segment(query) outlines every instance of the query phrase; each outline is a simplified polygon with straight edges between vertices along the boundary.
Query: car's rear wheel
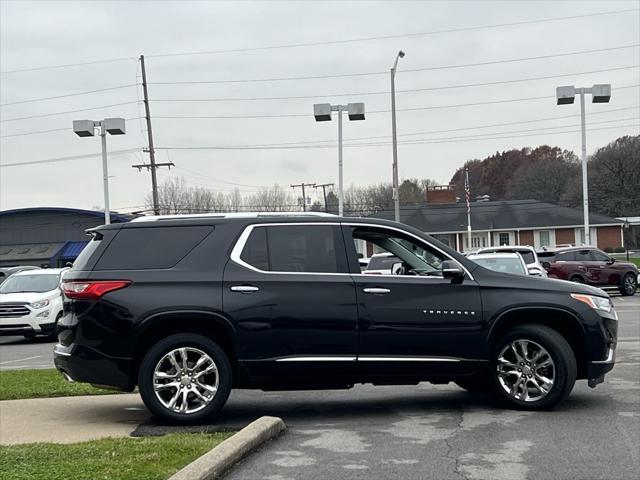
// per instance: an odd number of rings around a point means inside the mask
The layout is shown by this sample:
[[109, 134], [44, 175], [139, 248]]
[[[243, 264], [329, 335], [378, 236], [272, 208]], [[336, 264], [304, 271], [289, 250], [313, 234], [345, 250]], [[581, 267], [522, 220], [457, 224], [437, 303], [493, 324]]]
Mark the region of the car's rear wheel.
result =
[[196, 334], [176, 334], [162, 339], [151, 348], [143, 358], [139, 372], [139, 390], [144, 403], [152, 413], [166, 421], [174, 423], [203, 423], [212, 419], [223, 407], [231, 390], [232, 380], [232, 372], [229, 360], [225, 353], [217, 344], [207, 337]]
[[637, 278], [635, 274], [631, 273], [627, 273], [627, 274], [623, 276], [619, 290], [621, 295], [626, 296], [631, 296], [635, 294], [637, 290], [638, 286]]
[[494, 384], [498, 394], [513, 407], [530, 410], [549, 410], [568, 397], [575, 383], [577, 372], [575, 355], [566, 340], [556, 331], [548, 327], [540, 325], [524, 325], [508, 331], [499, 341], [494, 351], [492, 368]]

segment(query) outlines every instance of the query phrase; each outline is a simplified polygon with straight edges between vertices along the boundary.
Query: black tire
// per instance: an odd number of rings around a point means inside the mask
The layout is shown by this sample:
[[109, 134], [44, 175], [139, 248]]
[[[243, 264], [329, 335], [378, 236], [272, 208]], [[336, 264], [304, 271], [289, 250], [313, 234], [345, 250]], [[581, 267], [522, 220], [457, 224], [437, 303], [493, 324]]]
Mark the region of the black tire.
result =
[[622, 296], [633, 296], [636, 292], [638, 288], [637, 276], [633, 273], [626, 273], [622, 278], [621, 283], [619, 287], [619, 291]]
[[[500, 397], [507, 402], [509, 406], [519, 409], [528, 410], [550, 410], [568, 397], [574, 386], [577, 374], [577, 368], [575, 354], [566, 340], [556, 331], [546, 326], [531, 324], [516, 327], [508, 331], [497, 343], [492, 356], [492, 379], [494, 388]], [[500, 383], [498, 372], [498, 357], [501, 351], [514, 341], [520, 339], [534, 342], [546, 350], [553, 361], [554, 367], [554, 377], [553, 385], [545, 396], [537, 400], [531, 401], [525, 401], [510, 395]]]
[[[226, 403], [232, 387], [232, 369], [228, 358], [224, 351], [213, 341], [209, 338], [199, 334], [184, 333], [169, 336], [157, 342], [146, 354], [141, 363], [138, 376], [138, 383], [140, 394], [147, 408], [156, 416], [169, 423], [189, 424], [206, 423], [212, 420], [220, 411]], [[169, 353], [180, 348], [196, 349], [208, 355], [213, 361], [217, 369], [217, 390], [210, 402], [200, 410], [192, 413], [179, 413], [165, 406], [158, 397], [154, 389], [154, 372], [160, 361]]]
[[471, 393], [483, 393], [491, 391], [493, 385], [489, 376], [485, 375], [480, 375], [474, 376], [455, 378], [454, 383], [463, 389]]

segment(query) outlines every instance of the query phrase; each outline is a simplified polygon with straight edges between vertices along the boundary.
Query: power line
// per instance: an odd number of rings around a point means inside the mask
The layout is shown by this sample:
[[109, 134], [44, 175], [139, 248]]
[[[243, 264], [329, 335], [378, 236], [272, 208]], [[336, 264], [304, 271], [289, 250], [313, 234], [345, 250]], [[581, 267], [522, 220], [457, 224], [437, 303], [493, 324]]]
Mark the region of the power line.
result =
[[[4, 138], [24, 136], [40, 134], [47, 133], [62, 131], [70, 131], [69, 127], [64, 127], [62, 128], [51, 129], [47, 130], [33, 131], [21, 133], [4, 135], [1, 135], [0, 138]], [[133, 120], [138, 120], [145, 117], [133, 117], [124, 119], [128, 121]]]
[[[40, 164], [74, 160], [96, 157], [100, 157], [102, 153], [96, 153], [92, 154], [86, 154], [73, 156], [53, 158], [38, 160], [24, 162], [14, 163], [8, 163], [0, 164], [0, 168], [9, 167]], [[131, 153], [139, 150], [139, 148], [132, 148], [134, 149], [115, 150], [109, 151], [109, 155], [117, 155]]]
[[5, 106], [35, 102], [43, 101], [62, 98], [84, 95], [96, 93], [134, 87], [138, 84], [129, 84], [127, 85], [123, 85], [99, 89], [93, 90], [70, 93], [47, 97], [43, 97], [23, 100], [11, 102], [0, 104], [0, 106]]
[[12, 70], [1, 71], [0, 74], [10, 74], [15, 73], [37, 71], [63, 68], [80, 66], [100, 64], [118, 62], [129, 60], [137, 60], [137, 57], [119, 57], [121, 58], [116, 58], [101, 60], [83, 62], [57, 65], [32, 67]]
[[[636, 68], [640, 67], [640, 64], [604, 69], [545, 76], [477, 83], [441, 86], [401, 90], [397, 90], [396, 93], [410, 93], [451, 89], [507, 84], [550, 79], [589, 74], [615, 71]], [[390, 91], [378, 91], [374, 92], [360, 92], [332, 94], [320, 94], [296, 96], [264, 97], [248, 97], [232, 98], [228, 97], [212, 98], [166, 99], [154, 99], [153, 102], [219, 102], [242, 101], [292, 100], [305, 99], [371, 95], [388, 95]]]
[[119, 106], [134, 104], [139, 103], [136, 101], [128, 101], [130, 102], [125, 102], [100, 106], [81, 109], [50, 113], [33, 115], [29, 116], [21, 117], [17, 117], [6, 119], [0, 120], [0, 122], [10, 122], [30, 119], [37, 118], [41, 118], [62, 115], [71, 113], [75, 113], [101, 109]]
[[206, 55], [271, 50], [275, 49], [290, 48], [310, 47], [330, 45], [336, 45], [348, 43], [399, 38], [403, 38], [469, 31], [504, 27], [517, 26], [554, 21], [559, 21], [599, 16], [619, 14], [633, 12], [638, 12], [638, 9], [627, 9], [623, 10], [611, 11], [597, 13], [559, 17], [494, 24], [453, 28], [420, 32], [365, 37], [337, 40], [332, 40], [316, 42], [298, 43], [256, 47], [249, 47], [232, 49], [182, 52], [148, 55], [149, 58], [155, 58], [200, 55]]
[[[416, 68], [412, 69], [403, 69], [398, 73], [410, 73], [414, 72], [452, 69], [508, 63], [536, 60], [586, 54], [634, 48], [637, 48], [640, 44], [634, 44], [603, 48], [577, 51], [545, 55], [529, 57], [524, 57], [474, 63], [438, 66]], [[207, 80], [170, 81], [154, 82], [149, 82], [149, 84], [160, 85], [212, 84], [247, 83], [265, 82], [311, 80], [318, 79], [352, 77], [382, 75], [388, 75], [389, 71], [383, 71], [321, 75], [286, 77], [279, 77], [256, 79]]]
[[[293, 114], [266, 114], [244, 115], [168, 115], [154, 116], [158, 119], [251, 119], [274, 118], [309, 117], [308, 113], [297, 113]], [[555, 98], [555, 96], [543, 95], [545, 96], [528, 97], [514, 98], [470, 103], [428, 106], [414, 107], [397, 109], [398, 112], [407, 111], [436, 110], [434, 109], [453, 108], [487, 105], [528, 101]], [[620, 90], [638, 87], [640, 84], [636, 84], [619, 87], [615, 87], [614, 90]], [[367, 114], [372, 114], [387, 113], [391, 110], [372, 110], [367, 112]]]
[[[512, 22], [453, 28], [421, 32], [354, 38], [341, 40], [288, 44], [257, 47], [250, 47], [234, 49], [201, 51], [197, 52], [182, 52], [148, 55], [149, 58], [173, 57], [180, 56], [234, 53], [289, 48], [309, 47], [388, 39], [403, 38], [469, 31], [540, 23], [593, 17], [638, 12], [638, 9], [624, 9], [586, 14]], [[1, 71], [0, 74], [7, 74], [65, 68], [71, 67], [109, 63], [131, 60], [138, 60], [138, 57], [121, 57], [115, 58], [65, 64], [32, 67]]]
[[[335, 142], [335, 140], [327, 141], [305, 142], [293, 142], [285, 144], [240, 145], [201, 146], [191, 147], [157, 147], [158, 150], [267, 150], [317, 148], [335, 148], [335, 143], [324, 145], [318, 144], [321, 142]], [[575, 125], [561, 125], [557, 126], [499, 132], [490, 132], [473, 135], [466, 135], [458, 138], [467, 138], [474, 137], [491, 136], [499, 134], [506, 134], [539, 131], [573, 127]], [[590, 122], [589, 125], [593, 125], [610, 123], [633, 120], [638, 120], [637, 116], [618, 119], [595, 122]], [[389, 134], [384, 136], [354, 138], [350, 140], [345, 140], [345, 142], [352, 142], [355, 140], [365, 140], [384, 138], [389, 138]], [[461, 129], [453, 129], [449, 130], [444, 130], [428, 132], [420, 132], [425, 134], [449, 132], [460, 130]], [[374, 144], [365, 142], [363, 143], [344, 143], [344, 146], [372, 145]], [[430, 140], [428, 139], [415, 139], [405, 141], [399, 143], [409, 143], [421, 140]], [[389, 142], [380, 142], [375, 145], [389, 145]], [[403, 135], [416, 135], [416, 133]]]

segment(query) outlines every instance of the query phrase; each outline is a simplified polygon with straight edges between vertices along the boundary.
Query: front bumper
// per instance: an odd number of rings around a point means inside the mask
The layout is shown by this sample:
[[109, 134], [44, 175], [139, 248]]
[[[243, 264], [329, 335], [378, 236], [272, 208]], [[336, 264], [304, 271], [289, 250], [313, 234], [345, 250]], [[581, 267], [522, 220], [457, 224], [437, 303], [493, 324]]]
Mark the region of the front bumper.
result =
[[[54, 334], [56, 313], [50, 309], [46, 308], [35, 310], [25, 306], [23, 308], [29, 311], [26, 315], [22, 315], [13, 317], [9, 316], [0, 316], [0, 336], [7, 336], [22, 335], [26, 336], [45, 335]], [[42, 316], [44, 312], [48, 312], [48, 316]]]

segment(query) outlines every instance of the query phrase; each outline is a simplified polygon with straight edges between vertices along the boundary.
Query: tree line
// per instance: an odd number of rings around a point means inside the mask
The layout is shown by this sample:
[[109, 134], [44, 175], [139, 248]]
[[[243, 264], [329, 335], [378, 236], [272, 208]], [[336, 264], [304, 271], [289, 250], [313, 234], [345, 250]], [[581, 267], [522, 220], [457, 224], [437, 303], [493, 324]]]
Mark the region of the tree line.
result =
[[[471, 198], [487, 195], [493, 200], [520, 199], [534, 199], [571, 207], [579, 208], [582, 203], [582, 177], [580, 160], [574, 152], [546, 145], [535, 148], [514, 149], [496, 153], [483, 159], [470, 160], [455, 172], [449, 183], [453, 185], [459, 198], [464, 200], [464, 182], [465, 168], [469, 170]], [[640, 214], [640, 136], [622, 136], [596, 151], [588, 162], [590, 210], [609, 216], [632, 216]], [[160, 214], [260, 211], [299, 211], [303, 209], [301, 193], [277, 184], [252, 192], [241, 192], [238, 188], [227, 193], [204, 187], [188, 186], [184, 178], [170, 178], [158, 188]], [[393, 209], [392, 187], [390, 181], [364, 186], [351, 186], [345, 190], [345, 215], [364, 216], [380, 211]], [[414, 206], [426, 203], [426, 189], [440, 183], [428, 178], [403, 180], [399, 189], [401, 204]], [[338, 200], [336, 192], [327, 191], [326, 206], [323, 199], [306, 205], [307, 210], [338, 213]], [[152, 202], [149, 194], [145, 200], [146, 207], [151, 208]]]

